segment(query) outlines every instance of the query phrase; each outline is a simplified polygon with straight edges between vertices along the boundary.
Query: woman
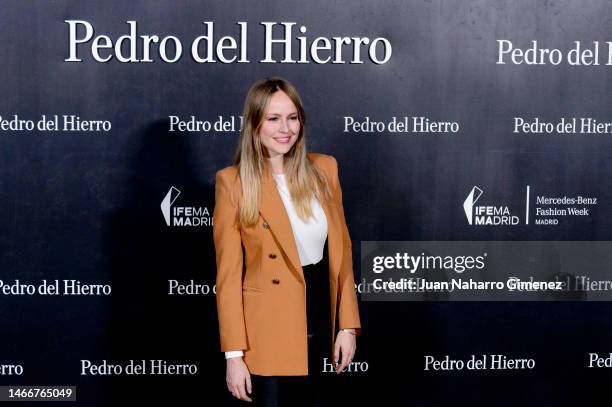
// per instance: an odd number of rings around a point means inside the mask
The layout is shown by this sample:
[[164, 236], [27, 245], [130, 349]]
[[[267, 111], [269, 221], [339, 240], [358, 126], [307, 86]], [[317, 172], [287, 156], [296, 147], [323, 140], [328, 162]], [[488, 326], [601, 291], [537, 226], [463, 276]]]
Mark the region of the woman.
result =
[[[213, 232], [217, 264], [216, 293], [221, 345], [227, 359], [226, 379], [229, 390], [237, 399], [272, 405], [289, 392], [288, 387], [295, 382], [293, 375], [302, 386], [312, 386], [312, 377], [332, 358], [337, 374], [351, 363], [356, 347], [356, 335], [360, 334], [360, 322], [352, 266], [352, 246], [345, 220], [336, 160], [331, 156], [306, 152], [304, 110], [298, 92], [287, 80], [277, 77], [260, 80], [252, 85], [245, 100], [242, 129], [233, 165], [216, 172], [216, 201], [213, 217]], [[313, 393], [305, 387], [300, 388], [307, 394], [292, 394], [301, 400]], [[339, 330], [334, 341], [336, 326]]]

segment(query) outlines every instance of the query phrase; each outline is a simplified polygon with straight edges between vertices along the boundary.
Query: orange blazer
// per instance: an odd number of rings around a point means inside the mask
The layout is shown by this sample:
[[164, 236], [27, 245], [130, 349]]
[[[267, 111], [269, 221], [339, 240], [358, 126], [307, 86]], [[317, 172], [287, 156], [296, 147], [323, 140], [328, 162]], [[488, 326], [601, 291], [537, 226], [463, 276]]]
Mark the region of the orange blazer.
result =
[[[279, 375], [308, 375], [306, 301], [305, 280], [289, 218], [266, 161], [262, 184], [262, 191], [258, 223], [252, 227], [242, 228], [238, 220], [238, 204], [242, 192], [237, 166], [226, 167], [216, 173], [215, 204], [213, 215], [213, 236], [216, 253], [216, 300], [220, 333], [221, 351], [243, 350], [245, 363], [251, 373], [264, 376]], [[328, 247], [332, 332], [330, 358], [333, 351], [336, 330], [335, 321], [338, 313], [339, 329], [354, 327], [359, 335], [361, 327], [352, 266], [352, 246], [345, 220], [336, 159], [332, 156], [310, 152], [307, 157], [325, 173], [333, 195], [333, 201], [321, 204], [328, 221]]]

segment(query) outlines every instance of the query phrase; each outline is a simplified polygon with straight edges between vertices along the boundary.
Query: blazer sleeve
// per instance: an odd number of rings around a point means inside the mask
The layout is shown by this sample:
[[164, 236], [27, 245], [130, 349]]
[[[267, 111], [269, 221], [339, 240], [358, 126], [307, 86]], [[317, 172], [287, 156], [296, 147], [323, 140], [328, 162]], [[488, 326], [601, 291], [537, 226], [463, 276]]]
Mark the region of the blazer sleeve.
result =
[[355, 328], [357, 336], [361, 334], [361, 326], [357, 299], [355, 289], [352, 255], [352, 244], [345, 218], [343, 206], [342, 193], [339, 178], [337, 160], [332, 156], [330, 156], [332, 160], [332, 191], [334, 201], [339, 210], [343, 239], [343, 249], [342, 262], [339, 274], [338, 289], [339, 319], [339, 325], [338, 329], [351, 328]]
[[215, 205], [213, 213], [213, 235], [216, 257], [216, 301], [219, 325], [221, 352], [247, 349], [246, 329], [244, 319], [242, 292], [242, 280], [243, 256], [237, 202], [232, 202], [230, 191], [230, 182], [220, 171], [216, 173], [215, 190]]

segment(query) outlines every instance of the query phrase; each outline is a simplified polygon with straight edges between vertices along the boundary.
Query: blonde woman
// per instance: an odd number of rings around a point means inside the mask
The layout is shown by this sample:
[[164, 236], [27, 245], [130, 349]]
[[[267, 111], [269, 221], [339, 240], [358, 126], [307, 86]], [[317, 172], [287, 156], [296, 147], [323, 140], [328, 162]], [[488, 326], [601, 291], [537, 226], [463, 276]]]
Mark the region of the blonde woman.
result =
[[278, 77], [256, 81], [249, 90], [244, 104], [243, 123], [233, 165], [218, 171], [216, 177], [213, 231], [217, 265], [216, 294], [221, 346], [227, 360], [226, 380], [229, 391], [238, 399], [261, 405], [298, 405], [317, 393], [313, 376], [322, 371], [323, 363], [333, 363], [338, 374], [351, 363], [356, 349], [356, 338], [361, 329], [352, 265], [352, 246], [345, 220], [336, 159], [331, 156], [306, 152], [305, 113], [299, 94], [291, 83]]

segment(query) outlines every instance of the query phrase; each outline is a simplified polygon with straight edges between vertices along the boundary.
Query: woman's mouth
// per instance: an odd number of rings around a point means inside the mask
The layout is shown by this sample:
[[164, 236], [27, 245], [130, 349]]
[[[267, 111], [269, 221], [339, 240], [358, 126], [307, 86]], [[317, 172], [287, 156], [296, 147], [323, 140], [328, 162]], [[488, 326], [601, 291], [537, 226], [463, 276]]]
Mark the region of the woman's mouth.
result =
[[291, 137], [289, 136], [281, 138], [274, 138], [275, 141], [281, 144], [286, 144], [290, 141]]

